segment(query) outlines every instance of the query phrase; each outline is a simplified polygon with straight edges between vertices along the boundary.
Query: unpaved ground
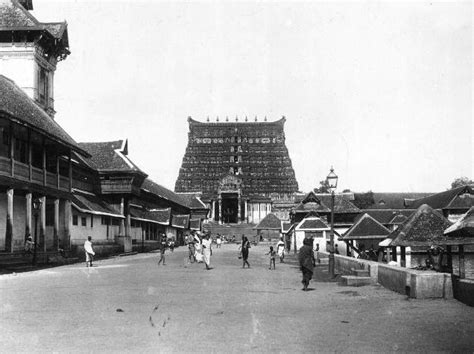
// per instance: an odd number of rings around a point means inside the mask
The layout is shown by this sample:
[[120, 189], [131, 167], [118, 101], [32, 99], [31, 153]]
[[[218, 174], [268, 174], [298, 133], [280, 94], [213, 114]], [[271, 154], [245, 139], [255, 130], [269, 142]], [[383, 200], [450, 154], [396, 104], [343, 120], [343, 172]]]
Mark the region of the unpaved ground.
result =
[[294, 261], [289, 258], [286, 264], [277, 264], [277, 270], [269, 270], [263, 245], [250, 249], [251, 269], [242, 269], [235, 245], [225, 245], [213, 251], [212, 270], [206, 271], [202, 264], [187, 264], [185, 260], [187, 252], [182, 246], [166, 257], [167, 266], [156, 266], [158, 254], [147, 254], [111, 259], [97, 262], [97, 267], [88, 269], [79, 264], [20, 274], [0, 276], [1, 311], [0, 316], [0, 352], [55, 352], [59, 353], [84, 352], [213, 352], [217, 353], [240, 352], [334, 352], [451, 351], [472, 352], [474, 348], [474, 309], [454, 300], [412, 300], [378, 286], [355, 287], [342, 287], [335, 283], [326, 281], [327, 266], [318, 267], [309, 292], [301, 291], [300, 275]]

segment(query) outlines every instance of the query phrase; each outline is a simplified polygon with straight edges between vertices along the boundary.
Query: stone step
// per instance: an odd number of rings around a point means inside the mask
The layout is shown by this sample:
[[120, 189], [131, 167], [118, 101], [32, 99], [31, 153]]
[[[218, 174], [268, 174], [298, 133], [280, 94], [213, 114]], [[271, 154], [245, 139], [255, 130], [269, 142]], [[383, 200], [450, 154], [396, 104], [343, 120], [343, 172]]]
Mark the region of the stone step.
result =
[[373, 283], [372, 278], [370, 277], [363, 277], [352, 275], [342, 275], [340, 278], [340, 283], [341, 285], [350, 286], [356, 286], [354, 287], [369, 285]]
[[368, 270], [362, 269], [352, 269], [352, 274], [356, 276], [363, 277], [370, 277], [370, 272]]

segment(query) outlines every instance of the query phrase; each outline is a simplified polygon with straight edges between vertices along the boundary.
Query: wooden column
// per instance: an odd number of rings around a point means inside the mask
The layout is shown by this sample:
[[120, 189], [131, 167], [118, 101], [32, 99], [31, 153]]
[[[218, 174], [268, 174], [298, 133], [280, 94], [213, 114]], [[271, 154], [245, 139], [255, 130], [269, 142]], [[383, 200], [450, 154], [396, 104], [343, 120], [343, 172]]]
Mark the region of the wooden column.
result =
[[249, 217], [248, 213], [249, 215], [248, 208], [248, 202], [246, 199], [244, 202], [245, 218], [246, 223], [249, 223]]
[[447, 266], [449, 270], [450, 274], [451, 273], [453, 272], [452, 255], [452, 246], [448, 245], [447, 248]]
[[466, 278], [465, 277], [465, 260], [464, 251], [464, 247], [463, 245], [459, 245], [458, 247], [459, 265], [459, 277], [462, 279]]
[[72, 212], [71, 201], [69, 200], [65, 200], [64, 213], [64, 223], [65, 227], [64, 232], [64, 237], [63, 241], [62, 248], [66, 250], [70, 250], [71, 248], [71, 240], [72, 218]]
[[26, 221], [25, 230], [25, 241], [28, 236], [31, 236], [32, 224], [32, 195], [31, 193], [27, 193], [25, 198], [26, 206], [26, 213], [25, 217]]
[[[125, 222], [123, 218], [120, 219], [119, 231], [119, 235], [122, 236], [124, 235]], [[121, 198], [120, 209], [120, 211], [121, 215], [125, 216], [124, 211], [124, 198]]]
[[222, 200], [221, 196], [219, 196], [218, 201], [218, 223], [221, 224], [222, 224]]
[[388, 263], [392, 260], [391, 257], [391, 247], [386, 247], [386, 262]]
[[392, 260], [396, 262], [397, 262], [397, 247], [392, 247]]
[[5, 241], [5, 251], [8, 252], [13, 252], [13, 210], [14, 194], [14, 190], [12, 189], [8, 189], [7, 192], [7, 213]]
[[242, 216], [241, 209], [241, 198], [239, 193], [238, 197], [238, 201], [237, 216], [237, 223], [240, 224], [241, 222], [241, 214]]
[[215, 200], [213, 200], [212, 199], [211, 204], [210, 219], [213, 221], [215, 221]]
[[40, 198], [41, 202], [41, 208], [39, 218], [39, 233], [40, 239], [39, 237], [39, 242], [42, 247], [43, 251], [46, 252], [46, 234], [45, 236], [46, 228], [46, 198], [45, 196]]
[[403, 246], [401, 246], [400, 249], [400, 258], [401, 258], [400, 262], [400, 266], [402, 267], [406, 267], [406, 248]]
[[131, 220], [130, 213], [129, 200], [127, 199], [126, 198], [124, 207], [125, 217], [125, 236], [131, 236]]
[[58, 250], [59, 242], [59, 210], [60, 200], [55, 198], [54, 203], [54, 220], [53, 239], [53, 248], [54, 250]]

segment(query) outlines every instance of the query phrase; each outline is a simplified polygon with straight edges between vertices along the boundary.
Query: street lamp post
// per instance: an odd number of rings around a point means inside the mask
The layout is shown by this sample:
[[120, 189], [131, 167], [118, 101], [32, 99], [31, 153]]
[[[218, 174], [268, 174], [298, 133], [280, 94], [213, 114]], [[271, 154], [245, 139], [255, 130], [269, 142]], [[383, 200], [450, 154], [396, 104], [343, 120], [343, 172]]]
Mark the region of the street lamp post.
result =
[[33, 202], [33, 208], [35, 224], [34, 235], [34, 243], [33, 254], [32, 265], [36, 265], [37, 263], [37, 228], [38, 216], [41, 206], [42, 203], [40, 199], [34, 199]]
[[334, 214], [335, 194], [335, 190], [337, 186], [338, 176], [334, 172], [333, 166], [331, 167], [330, 172], [326, 179], [328, 187], [331, 192], [331, 222], [330, 239], [329, 260], [328, 269], [330, 277], [333, 278], [335, 277], [335, 272], [334, 267], [335, 269], [334, 248]]

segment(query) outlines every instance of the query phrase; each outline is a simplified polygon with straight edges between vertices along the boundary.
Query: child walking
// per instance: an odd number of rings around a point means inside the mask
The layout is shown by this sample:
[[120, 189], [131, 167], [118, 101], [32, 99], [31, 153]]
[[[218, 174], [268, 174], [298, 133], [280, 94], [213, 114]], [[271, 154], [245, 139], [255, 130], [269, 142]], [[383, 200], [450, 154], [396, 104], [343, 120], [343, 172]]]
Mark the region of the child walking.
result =
[[270, 250], [269, 251], [266, 255], [270, 255], [270, 265], [269, 269], [271, 270], [273, 264], [273, 269], [275, 269], [275, 264], [276, 252], [273, 248], [273, 246], [270, 246]]

